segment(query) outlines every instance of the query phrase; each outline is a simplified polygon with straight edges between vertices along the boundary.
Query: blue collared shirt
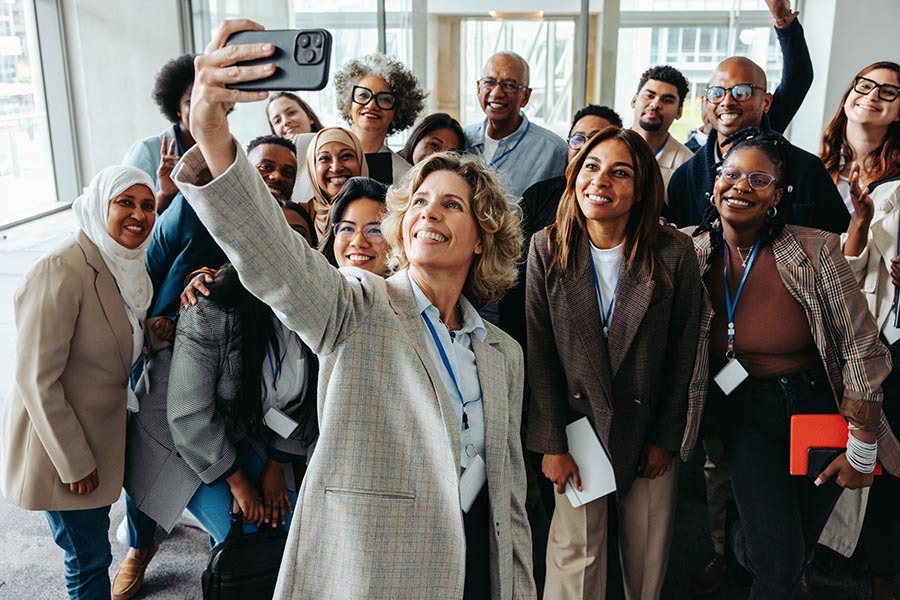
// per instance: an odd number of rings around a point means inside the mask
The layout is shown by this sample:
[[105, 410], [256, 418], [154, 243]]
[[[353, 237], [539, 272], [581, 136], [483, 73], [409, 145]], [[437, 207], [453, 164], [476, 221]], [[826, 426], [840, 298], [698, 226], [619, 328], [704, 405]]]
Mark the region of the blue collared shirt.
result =
[[467, 405], [466, 410], [468, 428], [463, 428], [463, 409], [453, 380], [445, 367], [438, 348], [430, 330], [423, 320], [421, 326], [424, 331], [429, 354], [455, 410], [460, 434], [460, 466], [463, 471], [476, 455], [485, 456], [485, 430], [482, 391], [470, 336], [474, 335], [483, 341], [486, 335], [486, 328], [477, 311], [464, 296], [460, 296], [459, 303], [462, 314], [462, 325], [459, 330], [451, 332], [440, 320], [439, 312], [421, 290], [408, 272], [417, 308], [422, 315], [429, 320], [443, 347]]
[[[567, 162], [567, 149], [566, 142], [553, 132], [529, 121], [524, 113], [519, 112], [523, 122], [516, 131], [500, 140], [496, 151], [491, 161], [486, 161], [498, 174], [507, 194], [513, 202], [517, 202], [525, 190], [535, 183], [565, 174]], [[483, 159], [487, 123], [487, 118], [480, 123], [468, 125], [465, 129], [467, 151]]]

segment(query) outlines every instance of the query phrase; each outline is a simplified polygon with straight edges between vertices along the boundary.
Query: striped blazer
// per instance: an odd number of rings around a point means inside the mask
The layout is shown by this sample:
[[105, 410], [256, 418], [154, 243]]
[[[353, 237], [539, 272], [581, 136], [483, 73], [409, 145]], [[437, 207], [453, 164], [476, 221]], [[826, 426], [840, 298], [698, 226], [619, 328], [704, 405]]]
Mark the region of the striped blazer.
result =
[[613, 464], [619, 497], [625, 497], [636, 475], [641, 452], [647, 442], [688, 457], [694, 445], [703, 407], [703, 396], [690, 394], [701, 310], [701, 286], [691, 239], [668, 227], [661, 227], [657, 239], [657, 263], [653, 273], [622, 268], [608, 339], [603, 336], [596, 291], [590, 265], [591, 257], [587, 235], [580, 236], [573, 251], [572, 266], [564, 273], [550, 267], [552, 256], [546, 229], [534, 235], [530, 246], [526, 289], [529, 383], [532, 394], [529, 407], [528, 448], [538, 452], [558, 454], [569, 450], [565, 433], [566, 424], [584, 415], [590, 419]]
[[[428, 352], [425, 333], [406, 270], [386, 280], [357, 268], [338, 271], [289, 228], [261, 178], [239, 147], [234, 165], [212, 182], [198, 146], [184, 154], [172, 177], [233, 263], [246, 287], [268, 305], [320, 358], [318, 409], [320, 436], [298, 497], [275, 594], [277, 598], [335, 600], [371, 598], [462, 599], [465, 573], [466, 543], [459, 494], [460, 434], [452, 401]], [[491, 600], [535, 599], [530, 531], [524, 505], [526, 486], [520, 431], [523, 373], [522, 351], [513, 339], [488, 323], [485, 339], [471, 338], [483, 395], [487, 479], [491, 518], [483, 538], [490, 554]]]
[[[840, 238], [836, 235], [820, 230], [787, 224], [771, 244], [780, 277], [789, 293], [800, 303], [807, 317], [813, 339], [823, 363], [838, 407], [843, 416], [871, 431], [876, 431], [879, 443], [879, 458], [890, 473], [900, 474], [900, 446], [881, 412], [881, 384], [890, 372], [891, 362], [888, 350], [878, 339], [879, 332], [869, 311], [858, 283], [840, 249]], [[697, 355], [698, 369], [708, 375], [699, 381], [708, 386], [709, 357], [708, 348], [710, 325], [714, 314], [707, 293], [701, 329], [700, 350]], [[711, 249], [709, 232], [693, 238], [702, 275], [707, 272]]]

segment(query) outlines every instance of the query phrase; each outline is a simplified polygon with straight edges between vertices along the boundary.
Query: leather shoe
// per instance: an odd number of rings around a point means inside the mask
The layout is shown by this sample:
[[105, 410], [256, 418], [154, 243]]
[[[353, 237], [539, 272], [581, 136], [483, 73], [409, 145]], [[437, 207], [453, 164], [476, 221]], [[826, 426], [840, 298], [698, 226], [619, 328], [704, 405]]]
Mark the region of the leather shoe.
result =
[[807, 565], [803, 572], [800, 582], [800, 586], [795, 596], [795, 600], [814, 600], [815, 597], [809, 581], [809, 567]]
[[136, 595], [142, 586], [146, 569], [159, 547], [159, 542], [155, 540], [153, 544], [148, 551], [143, 559], [134, 558], [126, 555], [119, 567], [111, 585], [111, 600], [128, 600]]
[[726, 558], [722, 555], [712, 552], [707, 558], [693, 573], [691, 578], [690, 593], [694, 596], [700, 597], [714, 594], [721, 588], [724, 582], [727, 569]]

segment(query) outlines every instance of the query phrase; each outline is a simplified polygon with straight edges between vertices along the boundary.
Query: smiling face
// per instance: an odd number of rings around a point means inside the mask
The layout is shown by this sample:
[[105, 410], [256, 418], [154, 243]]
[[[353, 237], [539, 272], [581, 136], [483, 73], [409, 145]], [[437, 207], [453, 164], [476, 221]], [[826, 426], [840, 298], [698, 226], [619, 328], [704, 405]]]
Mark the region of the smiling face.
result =
[[349, 240], [341, 235], [335, 235], [333, 248], [335, 259], [339, 267], [353, 266], [366, 270], [383, 277], [387, 275], [387, 262], [388, 244], [383, 238], [374, 240], [365, 236], [363, 231], [375, 227], [379, 234], [384, 207], [382, 203], [367, 197], [363, 197], [353, 201], [347, 205], [339, 221], [336, 225], [338, 229], [355, 232]]
[[359, 160], [353, 149], [339, 142], [334, 141], [323, 144], [315, 154], [317, 183], [327, 197], [332, 199], [338, 193], [349, 178], [360, 175], [361, 169]]
[[154, 194], [147, 186], [140, 184], [135, 184], [111, 200], [108, 209], [106, 225], [106, 229], [111, 238], [124, 247], [130, 249], [137, 249], [149, 236], [156, 219], [156, 202]]
[[718, 105], [707, 101], [707, 115], [712, 126], [720, 135], [720, 140], [748, 127], [760, 127], [763, 116], [771, 104], [772, 95], [764, 91], [766, 86], [765, 78], [758, 66], [747, 59], [735, 57], [721, 63], [710, 81], [709, 86], [720, 86], [724, 88], [731, 88], [736, 85], [744, 83], [752, 84], [762, 89], [754, 88], [750, 98], [742, 102], [737, 102], [729, 91]]
[[634, 121], [632, 127], [635, 131], [657, 132], [658, 131], [667, 132], [675, 120], [680, 118], [682, 114], [682, 108], [680, 104], [677, 86], [657, 80], [649, 79], [633, 98], [631, 104], [634, 109]]
[[297, 162], [295, 154], [289, 149], [283, 146], [275, 144], [259, 144], [250, 151], [248, 158], [263, 178], [272, 195], [278, 200], [290, 200], [293, 190], [297, 173]]
[[428, 156], [432, 154], [446, 150], [455, 150], [460, 149], [463, 143], [451, 129], [447, 128], [441, 128], [432, 131], [423, 136], [416, 145], [412, 154], [413, 164], [416, 164]]
[[634, 161], [628, 147], [623, 141], [616, 139], [608, 139], [598, 143], [588, 153], [577, 175], [574, 190], [579, 207], [587, 220], [589, 231], [592, 227], [591, 221], [602, 222], [607, 229], [612, 225], [616, 225], [624, 233], [630, 213], [635, 201], [635, 170]]
[[373, 95], [370, 101], [364, 106], [351, 101], [350, 106], [351, 130], [358, 134], [360, 130], [384, 138], [394, 119], [396, 111], [381, 109], [375, 100], [374, 95], [384, 92], [393, 92], [388, 83], [380, 77], [370, 74], [360, 79], [356, 85], [369, 89]]
[[308, 133], [312, 131], [312, 123], [309, 116], [297, 102], [286, 96], [275, 98], [266, 109], [267, 117], [275, 134], [283, 137], [290, 138], [297, 134]]
[[428, 175], [412, 196], [409, 207], [403, 217], [401, 229], [405, 254], [412, 267], [421, 270], [445, 270], [467, 273], [476, 255], [482, 254], [481, 235], [472, 211], [472, 189], [466, 180], [452, 171], [440, 170]]
[[[747, 177], [741, 177], [736, 180], [719, 174], [715, 182], [713, 199], [724, 225], [733, 229], [748, 231], [762, 227], [766, 221], [768, 208], [780, 202], [783, 193], [778, 181], [774, 181], [762, 190], [753, 189]], [[734, 166], [745, 174], [762, 173], [777, 177], [777, 170], [775, 165], [764, 152], [756, 148], [745, 148], [729, 154], [723, 165], [723, 170]]]
[[477, 85], [479, 102], [487, 118], [494, 124], [494, 128], [499, 130], [514, 129], [519, 117], [519, 111], [527, 105], [531, 92], [531, 88], [521, 88], [514, 92], [506, 92], [500, 83], [509, 82], [518, 85], [526, 85], [525, 78], [525, 71], [521, 62], [514, 57], [507, 55], [494, 55], [485, 67], [481, 79], [492, 79], [498, 83], [489, 91], [482, 85]]
[[[867, 94], [861, 94], [851, 87], [843, 108], [849, 123], [860, 125], [864, 127], [885, 128], [894, 122], [900, 120], [900, 97], [889, 102], [879, 99], [879, 89], [874, 89]], [[878, 84], [886, 84], [900, 87], [900, 75], [891, 69], [874, 69], [862, 75], [862, 76]]]

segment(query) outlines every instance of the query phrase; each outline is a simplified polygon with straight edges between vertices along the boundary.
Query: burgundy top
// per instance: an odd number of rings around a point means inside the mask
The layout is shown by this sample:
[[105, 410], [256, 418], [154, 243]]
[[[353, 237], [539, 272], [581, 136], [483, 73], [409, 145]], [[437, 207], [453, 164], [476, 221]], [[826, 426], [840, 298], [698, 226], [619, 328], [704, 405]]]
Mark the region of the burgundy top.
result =
[[[761, 248], [748, 276], [735, 312], [735, 356], [751, 376], [761, 378], [773, 377], [811, 368], [821, 367], [822, 362], [813, 341], [808, 320], [802, 306], [789, 292], [780, 278], [771, 246]], [[710, 294], [715, 313], [710, 332], [710, 357], [714, 375], [724, 364], [727, 345], [727, 317], [723, 276], [724, 251], [716, 254], [703, 279]], [[728, 275], [730, 294], [734, 297], [745, 269], [741, 256], [735, 246], [729, 244], [730, 261]], [[744, 259], [749, 257], [749, 250], [741, 249]]]

